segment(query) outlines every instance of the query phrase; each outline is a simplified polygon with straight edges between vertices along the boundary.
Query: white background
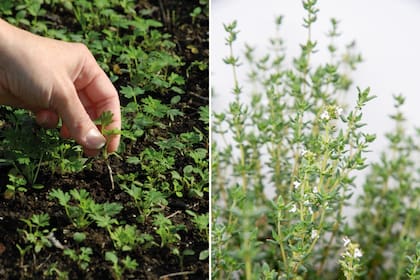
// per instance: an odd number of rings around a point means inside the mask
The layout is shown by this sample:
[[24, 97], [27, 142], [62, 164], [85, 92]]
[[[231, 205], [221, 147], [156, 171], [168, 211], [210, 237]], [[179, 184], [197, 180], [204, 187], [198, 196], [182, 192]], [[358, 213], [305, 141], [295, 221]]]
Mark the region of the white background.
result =
[[[313, 38], [318, 40], [320, 51], [326, 34], [330, 27], [330, 18], [334, 17], [340, 21], [339, 28], [342, 34], [337, 44], [343, 46], [354, 39], [357, 43], [357, 48], [362, 54], [364, 61], [353, 74], [354, 85], [361, 88], [370, 87], [371, 93], [378, 96], [375, 100], [371, 101], [365, 112], [365, 119], [369, 126], [367, 131], [376, 133], [378, 138], [376, 142], [372, 147], [375, 155], [381, 150], [385, 142], [383, 134], [392, 128], [392, 124], [387, 115], [393, 112], [393, 100], [392, 95], [401, 93], [406, 96], [405, 113], [411, 125], [420, 126], [420, 39], [420, 1], [412, 0], [319, 0], [318, 6], [320, 10], [317, 22], [314, 26]], [[224, 107], [229, 99], [232, 86], [232, 78], [231, 69], [221, 61], [229, 53], [224, 40], [226, 34], [223, 28], [223, 23], [229, 23], [234, 20], [238, 20], [239, 37], [235, 50], [238, 55], [243, 53], [245, 42], [263, 52], [269, 37], [273, 36], [275, 27], [274, 22], [276, 16], [284, 15], [283, 26], [281, 32], [286, 43], [288, 55], [298, 54], [299, 50], [299, 44], [305, 40], [306, 33], [302, 26], [302, 20], [304, 13], [300, 0], [212, 0], [210, 25], [211, 85], [215, 94], [212, 99], [212, 108], [217, 111]], [[239, 72], [241, 79], [245, 81], [246, 68], [242, 67]], [[322, 55], [317, 57], [322, 61]], [[371, 155], [371, 160], [377, 157]], [[355, 95], [357, 90], [353, 89]]]
[[[353, 74], [354, 85], [363, 88], [370, 86], [372, 94], [379, 96], [369, 104], [365, 110], [364, 119], [368, 124], [366, 131], [377, 135], [377, 139], [371, 147], [373, 152], [368, 156], [370, 161], [376, 160], [386, 142], [384, 133], [392, 129], [392, 123], [388, 117], [393, 112], [393, 100], [392, 95], [401, 93], [406, 96], [405, 113], [409, 122], [408, 128], [420, 125], [420, 42], [420, 0], [318, 0], [319, 11], [317, 23], [313, 26], [313, 38], [318, 40], [320, 50], [324, 48], [323, 42], [330, 27], [330, 17], [340, 20], [339, 29], [342, 35], [336, 45], [343, 45], [353, 40], [357, 41], [357, 48], [362, 54], [364, 61]], [[212, 110], [219, 111], [225, 108], [231, 96], [232, 82], [231, 68], [221, 61], [229, 53], [224, 39], [226, 35], [222, 24], [237, 20], [240, 33], [235, 49], [237, 54], [243, 54], [245, 42], [263, 52], [269, 37], [274, 36], [274, 20], [279, 14], [284, 16], [281, 32], [286, 43], [288, 56], [299, 54], [299, 44], [306, 39], [306, 32], [302, 26], [303, 11], [301, 0], [212, 0], [211, 5], [210, 38], [210, 62], [211, 84], [214, 94], [212, 98]], [[245, 80], [246, 69], [241, 67], [239, 75], [243, 85]], [[324, 60], [321, 53], [319, 61]], [[353, 94], [357, 93], [354, 87]]]

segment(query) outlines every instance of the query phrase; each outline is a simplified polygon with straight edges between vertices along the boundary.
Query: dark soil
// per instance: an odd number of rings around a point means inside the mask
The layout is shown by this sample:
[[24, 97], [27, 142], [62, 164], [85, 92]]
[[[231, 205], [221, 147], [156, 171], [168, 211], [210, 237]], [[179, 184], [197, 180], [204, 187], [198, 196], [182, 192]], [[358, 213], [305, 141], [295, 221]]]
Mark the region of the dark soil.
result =
[[[92, 248], [93, 253], [88, 271], [82, 271], [56, 247], [44, 249], [38, 254], [26, 254], [22, 263], [16, 245], [22, 243], [22, 238], [16, 229], [26, 227], [20, 219], [41, 213], [47, 213], [51, 216], [50, 226], [57, 229], [53, 235], [65, 246], [75, 245], [71, 235], [76, 231], [61, 207], [48, 198], [48, 191], [54, 188], [59, 188], [65, 191], [76, 188], [89, 190], [91, 197], [97, 202], [117, 202], [123, 204], [124, 208], [116, 218], [120, 221], [134, 222], [138, 211], [131, 203], [129, 196], [118, 188], [112, 190], [105, 163], [99, 159], [94, 159], [90, 168], [79, 173], [62, 175], [42, 169], [37, 181], [47, 187], [41, 190], [29, 189], [26, 193], [18, 193], [13, 200], [0, 196], [0, 279], [48, 279], [41, 271], [55, 262], [69, 272], [69, 279], [113, 279], [109, 269], [110, 263], [103, 259], [104, 252], [111, 250], [113, 246], [108, 234], [104, 229], [93, 226], [87, 227], [87, 238], [82, 245]], [[152, 7], [154, 12], [151, 16], [164, 23], [166, 31], [171, 34], [174, 41], [177, 45], [176, 52], [186, 62], [181, 74], [185, 77], [188, 65], [195, 60], [208, 61], [208, 18], [201, 16], [193, 23], [189, 13], [198, 5], [198, 1], [139, 1], [139, 7]], [[168, 248], [155, 246], [147, 249], [142, 247], [130, 252], [130, 256], [138, 261], [139, 268], [136, 272], [126, 275], [124, 279], [209, 279], [208, 259], [200, 262], [197, 254], [185, 257], [182, 266], [179, 258], [175, 257]], [[177, 247], [182, 251], [188, 249], [198, 252], [208, 249], [208, 242], [198, 231], [185, 211], [189, 209], [197, 213], [207, 213], [209, 209], [208, 192], [202, 198], [185, 195], [181, 199], [175, 196], [168, 199], [169, 204], [164, 210], [164, 216], [171, 216], [173, 224], [182, 223], [188, 230], [180, 232], [182, 240]], [[208, 104], [208, 72], [190, 68], [186, 84], [186, 91], [179, 105], [185, 114], [171, 129], [173, 133], [189, 132], [195, 127], [207, 134], [203, 122], [199, 121], [198, 107]], [[134, 172], [137, 167], [113, 156], [111, 166], [115, 174]], [[148, 138], [137, 141], [127, 151], [139, 151], [152, 144], [154, 139]], [[7, 174], [10, 167], [0, 165], [0, 190], [4, 190], [7, 183]], [[140, 231], [148, 233], [159, 239], [151, 224], [146, 221]], [[167, 18], [169, 14], [177, 14], [176, 22]], [[116, 82], [117, 88], [125, 83], [123, 77]], [[160, 98], [167, 103], [167, 97], [154, 94], [153, 98]], [[60, 19], [61, 15], [57, 15], [57, 21], [66, 23], [66, 19]], [[188, 46], [195, 46], [197, 51], [192, 52]], [[4, 117], [0, 114], [0, 121]], [[202, 143], [205, 148], [208, 144]]]

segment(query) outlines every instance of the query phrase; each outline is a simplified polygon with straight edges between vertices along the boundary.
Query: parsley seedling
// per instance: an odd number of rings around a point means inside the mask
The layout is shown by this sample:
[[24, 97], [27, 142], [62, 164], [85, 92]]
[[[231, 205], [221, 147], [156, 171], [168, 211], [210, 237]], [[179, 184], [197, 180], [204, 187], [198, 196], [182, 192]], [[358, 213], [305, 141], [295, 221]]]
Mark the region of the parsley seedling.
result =
[[102, 156], [106, 164], [108, 171], [112, 189], [116, 188], [115, 187], [113, 177], [113, 172], [109, 162], [109, 155], [108, 151], [109, 139], [114, 135], [120, 134], [121, 132], [120, 130], [116, 129], [106, 129], [113, 121], [112, 122], [113, 117], [113, 113], [110, 111], [104, 111], [100, 116], [95, 122], [95, 124], [100, 125], [100, 129], [103, 136], [104, 135], [107, 139], [107, 140], [106, 144], [102, 150]]

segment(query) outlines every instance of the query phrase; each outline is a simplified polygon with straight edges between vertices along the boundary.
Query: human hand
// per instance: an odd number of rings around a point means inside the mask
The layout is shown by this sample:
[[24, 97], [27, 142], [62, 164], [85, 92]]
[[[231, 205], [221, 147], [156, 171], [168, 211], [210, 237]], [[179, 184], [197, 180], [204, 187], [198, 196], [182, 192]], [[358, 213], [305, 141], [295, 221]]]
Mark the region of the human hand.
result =
[[[113, 122], [105, 129], [121, 129], [121, 122], [120, 105], [117, 91], [85, 45], [78, 43], [72, 43], [55, 40], [38, 36], [17, 28], [0, 19], [0, 104], [13, 106], [30, 110], [35, 113], [37, 122], [43, 127], [50, 128], [57, 126], [60, 117], [62, 121], [61, 136], [74, 138], [83, 147], [86, 154], [90, 156], [96, 155], [106, 142], [105, 138], [99, 131], [92, 120], [97, 119], [104, 111], [111, 111], [113, 115]], [[119, 135], [113, 135], [108, 141], [108, 152], [112, 152], [117, 149], [120, 139]]]

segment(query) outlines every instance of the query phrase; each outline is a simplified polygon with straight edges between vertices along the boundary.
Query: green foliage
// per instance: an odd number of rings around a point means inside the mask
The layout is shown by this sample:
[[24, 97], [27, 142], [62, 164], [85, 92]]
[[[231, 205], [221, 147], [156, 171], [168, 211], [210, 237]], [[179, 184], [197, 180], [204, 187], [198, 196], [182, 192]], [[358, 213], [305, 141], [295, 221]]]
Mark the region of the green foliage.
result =
[[92, 250], [91, 248], [87, 247], [81, 247], [78, 251], [68, 248], [64, 249], [63, 253], [69, 257], [72, 261], [76, 262], [79, 267], [83, 270], [87, 269], [91, 260]]
[[129, 256], [127, 256], [123, 259], [120, 262], [120, 260], [116, 253], [112, 251], [107, 251], [105, 255], [105, 259], [110, 262], [111, 262], [112, 266], [113, 274], [114, 279], [118, 280], [122, 278], [124, 271], [129, 270], [134, 270], [138, 267], [138, 263], [133, 259]]
[[160, 247], [166, 246], [170, 246], [177, 242], [181, 240], [181, 236], [179, 235], [178, 231], [183, 230], [185, 230], [185, 226], [181, 224], [175, 225], [174, 226], [171, 220], [160, 213], [154, 215], [154, 219], [153, 223], [157, 228], [156, 233], [160, 236], [161, 242]]
[[50, 169], [53, 173], [57, 172], [62, 174], [72, 172], [80, 172], [85, 166], [86, 159], [81, 157], [81, 148], [73, 143], [65, 140], [59, 140], [58, 131], [46, 130], [36, 125], [32, 117], [28, 112], [19, 109], [12, 111], [6, 108], [6, 123], [16, 124], [12, 126], [6, 126], [0, 133], [1, 139], [0, 156], [4, 158], [4, 162], [12, 166], [14, 170], [13, 172], [18, 173], [25, 177], [29, 184], [33, 187], [40, 186], [36, 183], [41, 166], [45, 166]]
[[407, 274], [408, 279], [412, 280], [419, 279], [420, 275], [420, 242], [417, 242], [415, 254], [406, 256], [409, 263], [407, 267], [407, 271], [406, 276]]
[[139, 245], [148, 242], [151, 246], [154, 242], [152, 236], [148, 234], [143, 234], [133, 225], [127, 225], [123, 226], [119, 226], [115, 228], [110, 232], [110, 236], [114, 243], [116, 249], [124, 251], [130, 251], [134, 249]]
[[88, 226], [95, 221], [100, 224], [106, 222], [102, 219], [110, 218], [120, 212], [122, 208], [122, 205], [114, 202], [97, 203], [90, 197], [88, 192], [84, 189], [79, 190], [73, 189], [68, 192], [64, 192], [60, 189], [54, 189], [50, 191], [49, 198], [52, 199], [56, 199], [61, 206], [63, 206], [68, 217], [74, 226], [82, 229]]
[[58, 267], [57, 263], [54, 263], [50, 265], [46, 271], [43, 272], [44, 276], [50, 276], [55, 278], [53, 279], [61, 280], [65, 280], [69, 279], [69, 273], [65, 271], [60, 270]]
[[206, 238], [206, 240], [209, 240], [209, 213], [202, 214], [198, 214], [192, 211], [188, 210], [186, 210], [187, 213], [193, 217], [193, 219], [192, 220], [196, 227], [202, 235], [203, 234]]
[[44, 213], [42, 214], [34, 214], [31, 218], [27, 219], [21, 219], [26, 225], [28, 229], [21, 229], [20, 231], [26, 244], [27, 243], [32, 247], [28, 247], [33, 249], [35, 253], [39, 253], [43, 248], [52, 246], [50, 239], [51, 234], [56, 230], [54, 229], [52, 230], [48, 229], [49, 223], [50, 218], [48, 214]]
[[[405, 126], [405, 118], [402, 108], [406, 99], [401, 95], [394, 96], [396, 112], [390, 116], [395, 124], [394, 129], [386, 134], [388, 145], [387, 149], [381, 153], [379, 162], [373, 163], [363, 186], [363, 194], [358, 200], [357, 205], [362, 209], [356, 217], [356, 225], [355, 232], [360, 244], [366, 253], [364, 259], [367, 265], [367, 275], [380, 274], [382, 278], [398, 277], [403, 278], [409, 266], [408, 256], [416, 255], [416, 244], [420, 236], [419, 218], [420, 212], [419, 204], [420, 194], [418, 187], [419, 180], [417, 158], [420, 151], [415, 138], [419, 136], [419, 132], [414, 136], [410, 135]], [[390, 255], [392, 260], [389, 264], [385, 261]], [[386, 267], [383, 262], [387, 263]]]
[[[244, 56], [249, 65], [249, 87], [241, 86], [237, 76], [237, 69], [242, 62], [235, 54], [233, 46], [239, 33], [236, 22], [224, 25], [227, 33], [226, 43], [230, 52], [223, 61], [233, 69], [233, 99], [226, 110], [214, 115], [212, 152], [212, 275], [213, 279], [404, 279], [417, 273], [415, 245], [420, 236], [418, 219], [419, 215], [418, 168], [417, 161], [418, 145], [403, 124], [405, 118], [400, 108], [404, 101], [402, 96], [395, 96], [397, 113], [390, 117], [397, 123], [395, 129], [386, 136], [390, 145], [382, 155], [379, 163], [368, 164], [366, 157], [370, 144], [377, 137], [364, 131], [363, 113], [365, 105], [374, 98], [368, 89], [357, 88], [356, 102], [353, 106], [343, 103], [346, 94], [352, 94], [351, 80], [348, 75], [361, 61], [361, 56], [355, 52], [353, 41], [343, 51], [334, 43], [339, 34], [337, 20], [331, 19], [331, 29], [327, 35], [330, 42], [327, 46], [328, 61], [316, 64], [314, 58], [320, 51], [311, 33], [319, 12], [316, 0], [306, 0], [301, 2], [306, 13], [303, 22], [307, 35], [296, 58], [288, 59], [280, 32], [283, 16], [276, 19], [277, 36], [271, 40], [266, 53], [259, 57], [254, 49], [247, 45]], [[357, 204], [359, 211], [354, 221], [347, 222], [345, 212], [361, 174], [368, 166], [369, 171]]]
[[[33, 115], [23, 110], [0, 107], [0, 169], [8, 171], [6, 192], [9, 199], [14, 198], [18, 192], [37, 192], [39, 188], [44, 187], [40, 194], [48, 192], [51, 205], [59, 204], [64, 211], [69, 223], [63, 231], [59, 229], [60, 233], [74, 238], [61, 249], [66, 260], [73, 262], [79, 269], [79, 275], [89, 276], [93, 256], [105, 259], [111, 264], [109, 268], [116, 279], [124, 279], [125, 275], [139, 268], [134, 256], [140, 249], [145, 254], [152, 247], [169, 247], [172, 253], [177, 250], [188, 255], [190, 251], [178, 249], [182, 229], [186, 230], [184, 225], [173, 224], [169, 217], [162, 216], [169, 210], [168, 198], [173, 195], [184, 197], [205, 196], [208, 192], [208, 156], [207, 145], [208, 135], [204, 135], [205, 128], [189, 127], [191, 118], [199, 118], [207, 126], [209, 117], [208, 106], [193, 108], [188, 102], [190, 93], [184, 94], [188, 86], [185, 79], [198, 70], [207, 75], [208, 61], [195, 61], [187, 65], [178, 55], [180, 44], [165, 31], [164, 24], [154, 19], [156, 11], [148, 8], [138, 9], [143, 4], [132, 0], [96, 0], [92, 1], [42, 0], [21, 0], [17, 1], [0, 1], [0, 15], [9, 22], [37, 34], [66, 41], [85, 43], [100, 65], [120, 92], [122, 119], [122, 131], [106, 129], [113, 117], [110, 112], [104, 112], [95, 122], [105, 136], [121, 133], [122, 143], [115, 158], [110, 158], [105, 147], [101, 154], [102, 158], [87, 159], [83, 156], [81, 147], [71, 140], [59, 138], [59, 129], [44, 130], [34, 122]], [[117, 182], [120, 189], [110, 189], [117, 196], [128, 194], [133, 202], [125, 205], [113, 202], [97, 202], [84, 188], [70, 189], [49, 189], [48, 185], [42, 185], [54, 178], [75, 177], [77, 172], [89, 171], [102, 160], [106, 162], [112, 184], [113, 182], [111, 164], [122, 160], [133, 166], [129, 174], [118, 170]], [[41, 253], [43, 248], [56, 245], [49, 226], [38, 226], [30, 220], [33, 226], [24, 231], [25, 246], [17, 246], [21, 256], [20, 267], [25, 274], [29, 253], [35, 250]], [[91, 241], [88, 234], [92, 228], [109, 235], [108, 242], [114, 252], [95, 251], [95, 247], [89, 248], [85, 245]], [[48, 266], [39, 266], [45, 277], [64, 279], [69, 278], [68, 268], [57, 262]], [[188, 11], [196, 24], [208, 15], [208, 0], [200, 0], [196, 10]], [[127, 217], [121, 214], [134, 210], [139, 210], [137, 216]], [[205, 236], [204, 222], [197, 222], [201, 236]], [[196, 46], [186, 46], [194, 54]], [[36, 251], [31, 257], [35, 260], [38, 256]], [[156, 233], [148, 234], [156, 227]], [[155, 238], [161, 239], [158, 245]]]
[[6, 185], [6, 189], [4, 193], [5, 198], [14, 198], [17, 191], [18, 192], [26, 192], [27, 190], [25, 186], [26, 186], [27, 182], [25, 178], [21, 176], [12, 175], [11, 171], [8, 175], [9, 179], [9, 184]]
[[130, 196], [140, 215], [138, 219], [144, 222], [152, 213], [159, 212], [166, 207], [168, 203], [166, 195], [162, 192], [152, 188], [150, 189], [145, 189], [143, 184], [136, 180], [136, 174], [132, 174], [122, 175], [118, 174], [119, 186]]

